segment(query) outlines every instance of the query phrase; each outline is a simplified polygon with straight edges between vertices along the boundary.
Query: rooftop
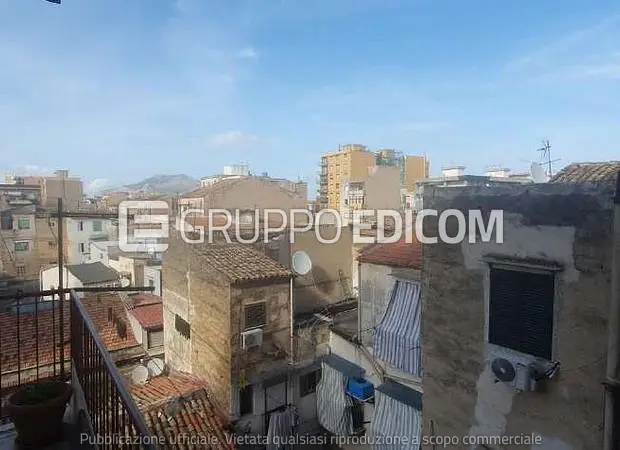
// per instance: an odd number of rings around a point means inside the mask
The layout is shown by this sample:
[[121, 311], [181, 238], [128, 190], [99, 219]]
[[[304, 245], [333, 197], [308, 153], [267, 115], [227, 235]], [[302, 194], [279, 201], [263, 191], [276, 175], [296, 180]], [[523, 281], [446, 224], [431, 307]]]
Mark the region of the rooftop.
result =
[[[52, 301], [38, 301], [39, 309], [36, 314], [32, 306], [28, 310], [25, 299], [24, 304], [20, 309], [20, 313], [8, 313], [0, 314], [0, 343], [2, 351], [1, 355], [2, 361], [1, 367], [4, 374], [18, 370], [22, 371], [27, 369], [49, 365], [53, 364], [55, 351], [57, 360], [60, 349], [54, 349], [54, 343], [60, 334], [60, 316], [57, 304], [55, 309], [45, 308]], [[109, 320], [109, 311], [124, 323], [125, 311], [118, 294], [108, 293], [104, 294], [86, 294], [82, 301], [108, 350], [112, 352], [138, 346], [130, 327], [124, 327], [124, 338], [113, 320]], [[64, 310], [63, 319], [65, 334], [64, 355], [70, 355], [70, 335], [69, 304]], [[22, 381], [28, 377], [22, 377]]]
[[158, 303], [147, 304], [135, 306], [130, 312], [136, 319], [144, 329], [158, 328], [163, 327], [163, 306], [162, 301]]
[[200, 257], [208, 266], [224, 275], [232, 282], [237, 282], [275, 278], [288, 278], [292, 276], [292, 272], [269, 257], [257, 251], [246, 245], [233, 243], [228, 243], [224, 244], [206, 244], [202, 246], [191, 246], [198, 252]]
[[420, 270], [422, 266], [422, 247], [420, 242], [416, 240], [415, 232], [411, 232], [412, 243], [406, 243], [408, 233], [405, 230], [402, 237], [396, 242], [392, 243], [378, 243], [370, 245], [359, 252], [358, 261], [360, 262], [395, 267], [416, 269]]
[[[130, 385], [131, 392], [139, 408], [142, 412], [146, 423], [152, 433], [173, 443], [176, 438], [177, 443], [161, 446], [165, 448], [182, 448], [231, 449], [236, 448], [230, 443], [231, 437], [226, 429], [228, 425], [218, 410], [203, 382], [188, 375], [182, 374], [173, 374], [154, 378], [144, 385]], [[178, 440], [184, 437], [188, 439], [186, 446]]]
[[119, 276], [118, 271], [106, 266], [101, 262], [95, 262], [93, 263], [71, 265], [67, 265], [67, 270], [84, 284], [91, 284], [109, 282], [118, 280]]
[[620, 161], [610, 161], [608, 162], [590, 162], [570, 164], [555, 175], [550, 181], [553, 183], [580, 182], [588, 182], [614, 181], [620, 171]]

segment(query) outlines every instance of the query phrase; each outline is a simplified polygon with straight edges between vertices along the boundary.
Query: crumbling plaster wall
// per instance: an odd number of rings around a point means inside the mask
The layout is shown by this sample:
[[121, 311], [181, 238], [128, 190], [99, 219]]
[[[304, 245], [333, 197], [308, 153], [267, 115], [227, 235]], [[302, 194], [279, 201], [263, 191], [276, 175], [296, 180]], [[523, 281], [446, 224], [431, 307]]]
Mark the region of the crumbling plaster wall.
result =
[[[426, 434], [447, 435], [515, 436], [536, 434], [542, 442], [536, 449], [602, 449], [602, 406], [607, 336], [607, 315], [610, 290], [612, 210], [613, 186], [588, 184], [544, 184], [540, 185], [495, 187], [428, 188], [424, 200], [425, 208], [438, 210], [457, 209], [467, 214], [469, 210], [480, 209], [486, 217], [491, 210], [504, 210], [504, 243], [425, 244], [423, 253], [424, 263], [423, 315], [424, 428]], [[498, 356], [520, 357], [486, 342], [486, 307], [485, 293], [488, 282], [488, 265], [482, 258], [490, 255], [520, 259], [536, 259], [561, 265], [556, 293], [553, 357], [562, 364], [557, 376], [549, 381], [544, 392], [520, 392], [494, 379], [489, 366], [490, 360]], [[438, 219], [428, 216], [424, 221], [424, 235], [438, 236]], [[450, 236], [456, 235], [456, 220], [447, 220], [447, 231]], [[509, 446], [488, 448], [524, 448], [524, 446]]]

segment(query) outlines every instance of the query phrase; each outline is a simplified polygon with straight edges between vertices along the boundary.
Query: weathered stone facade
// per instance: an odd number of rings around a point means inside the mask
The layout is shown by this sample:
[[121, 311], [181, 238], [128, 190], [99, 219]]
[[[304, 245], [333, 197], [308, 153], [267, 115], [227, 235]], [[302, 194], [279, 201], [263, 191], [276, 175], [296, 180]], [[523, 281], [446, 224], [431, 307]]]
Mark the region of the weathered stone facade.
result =
[[[603, 392], [611, 273], [613, 186], [604, 184], [574, 184], [474, 187], [428, 190], [424, 199], [424, 207], [437, 210], [458, 209], [468, 215], [469, 210], [481, 210], [486, 218], [491, 210], [504, 210], [503, 243], [469, 243], [467, 239], [461, 244], [425, 244], [423, 254], [424, 302], [422, 335], [424, 388], [424, 434], [439, 436], [514, 436], [536, 434], [541, 436], [540, 449], [602, 449]], [[489, 363], [499, 351], [486, 339], [487, 319], [488, 263], [483, 259], [489, 256], [552, 263], [561, 267], [556, 279], [556, 293], [554, 305], [553, 359], [561, 364], [556, 376], [547, 381], [542, 391], [522, 392], [496, 380]], [[438, 217], [425, 217], [424, 234], [429, 237], [438, 236]], [[447, 235], [456, 236], [456, 219], [447, 220]], [[490, 446], [486, 448], [531, 448], [523, 445]], [[461, 443], [453, 448], [474, 448]]]
[[[171, 368], [192, 374], [206, 381], [216, 399], [225, 411], [234, 416], [236, 408], [233, 401], [240, 384], [248, 381], [275, 361], [282, 361], [285, 365], [291, 351], [290, 279], [273, 279], [240, 283], [231, 282], [226, 276], [208, 264], [200, 254], [200, 246], [183, 243], [177, 236], [173, 236], [163, 261], [164, 279], [163, 299], [164, 307], [164, 333], [166, 361]], [[244, 304], [263, 299], [266, 303], [267, 323], [264, 328], [263, 347], [245, 351], [241, 349], [242, 313]], [[189, 340], [176, 329], [176, 314], [188, 323], [191, 331]]]

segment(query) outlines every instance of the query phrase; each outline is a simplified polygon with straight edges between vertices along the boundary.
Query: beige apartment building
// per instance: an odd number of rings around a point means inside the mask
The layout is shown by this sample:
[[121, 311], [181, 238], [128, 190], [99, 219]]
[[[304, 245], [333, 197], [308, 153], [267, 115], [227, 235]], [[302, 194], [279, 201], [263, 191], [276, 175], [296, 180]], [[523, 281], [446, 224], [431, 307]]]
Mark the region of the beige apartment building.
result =
[[389, 174], [390, 179], [381, 181], [382, 186], [376, 186], [380, 192], [388, 189], [385, 182], [394, 187], [389, 195], [398, 199], [403, 196], [403, 191], [413, 193], [418, 182], [428, 177], [429, 171], [429, 162], [425, 156], [404, 155], [400, 152], [392, 149], [381, 149], [374, 152], [359, 144], [341, 145], [339, 151], [323, 154], [321, 164], [320, 183], [318, 201], [322, 208], [351, 211], [358, 209], [373, 209], [374, 207], [368, 204], [368, 181], [376, 174]]
[[340, 146], [338, 151], [324, 154], [321, 159], [321, 169], [319, 195], [318, 201], [320, 202], [322, 208], [326, 208], [338, 210], [340, 206], [342, 183], [345, 181], [364, 181], [368, 177], [369, 169], [375, 165], [376, 155], [364, 146], [359, 144], [349, 144]]
[[83, 184], [81, 179], [76, 177], [69, 177], [69, 170], [56, 170], [53, 176], [49, 176], [41, 178], [41, 202], [44, 207], [57, 207], [58, 198], [62, 198], [66, 209], [77, 209], [83, 202]]

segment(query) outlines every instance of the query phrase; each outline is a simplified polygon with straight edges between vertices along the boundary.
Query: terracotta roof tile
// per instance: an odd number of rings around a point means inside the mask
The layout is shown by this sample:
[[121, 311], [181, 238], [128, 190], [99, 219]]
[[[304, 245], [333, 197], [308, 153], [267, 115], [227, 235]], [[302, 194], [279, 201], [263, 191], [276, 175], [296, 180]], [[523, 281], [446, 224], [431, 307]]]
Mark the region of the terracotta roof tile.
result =
[[133, 308], [130, 312], [145, 329], [159, 327], [163, 327], [163, 305], [160, 301], [159, 303], [140, 305]]
[[[23, 309], [19, 315], [10, 313], [0, 314], [0, 370], [4, 373], [36, 367], [38, 362], [39, 367], [49, 365], [54, 362], [54, 347], [56, 347], [56, 361], [59, 361], [59, 352], [62, 347], [60, 339], [60, 313], [57, 305], [55, 309], [39, 310], [37, 314]], [[113, 322], [108, 321], [108, 308], [125, 322], [125, 311], [117, 294], [94, 294], [85, 296], [82, 300], [85, 307], [98, 330], [103, 342], [110, 351], [120, 350], [140, 345], [136, 341], [130, 326], [126, 326], [126, 338], [119, 336], [116, 326]], [[65, 360], [69, 361], [70, 349], [70, 303], [66, 302], [63, 309], [64, 337], [64, 350]]]
[[264, 254], [257, 251], [246, 245], [234, 243], [218, 244], [215, 243], [198, 246], [191, 246], [201, 260], [207, 265], [213, 269], [218, 271], [228, 278], [232, 282], [276, 278], [287, 278], [292, 276], [292, 272], [274, 260]]
[[147, 425], [153, 434], [164, 439], [168, 444], [160, 447], [173, 449], [233, 449], [232, 437], [227, 430], [228, 425], [212, 399], [203, 382], [190, 376], [178, 374], [154, 378], [144, 385], [130, 384], [131, 392], [141, 411]]
[[162, 297], [153, 294], [147, 293], [137, 293], [139, 294], [134, 294], [129, 297], [131, 300], [134, 307], [149, 305], [156, 304], [161, 304], [163, 301]]
[[600, 162], [578, 163], [571, 164], [564, 168], [549, 181], [555, 183], [578, 182], [614, 182], [620, 171], [620, 161], [610, 161], [608, 162]]
[[396, 267], [411, 268], [421, 270], [422, 266], [422, 247], [420, 243], [416, 238], [413, 232], [412, 243], [406, 243], [407, 236], [405, 233], [399, 241], [392, 243], [378, 243], [370, 245], [361, 251], [358, 257], [358, 261], [368, 263]]

